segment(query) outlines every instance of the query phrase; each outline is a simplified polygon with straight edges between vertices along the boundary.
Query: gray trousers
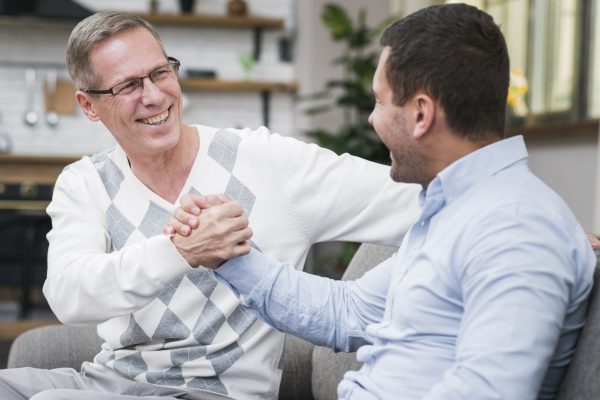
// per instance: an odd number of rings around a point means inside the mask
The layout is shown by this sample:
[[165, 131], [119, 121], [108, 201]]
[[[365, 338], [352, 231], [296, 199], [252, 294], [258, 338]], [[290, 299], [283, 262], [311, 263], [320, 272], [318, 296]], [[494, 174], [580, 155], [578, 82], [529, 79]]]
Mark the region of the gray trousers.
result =
[[222, 400], [231, 398], [214, 393], [197, 391], [191, 392], [180, 389], [143, 383], [107, 375], [89, 368], [82, 373], [70, 368], [64, 368], [49, 370], [32, 368], [0, 369], [0, 400], [80, 400], [122, 400], [149, 399]]

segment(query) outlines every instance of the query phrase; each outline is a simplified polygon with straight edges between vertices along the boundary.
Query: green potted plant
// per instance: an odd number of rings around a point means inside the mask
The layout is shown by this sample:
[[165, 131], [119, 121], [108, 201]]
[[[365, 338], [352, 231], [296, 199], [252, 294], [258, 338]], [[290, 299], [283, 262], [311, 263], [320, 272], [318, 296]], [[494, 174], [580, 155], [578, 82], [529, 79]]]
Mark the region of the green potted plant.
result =
[[339, 154], [346, 152], [374, 161], [384, 163], [389, 163], [389, 152], [380, 141], [368, 121], [368, 117], [373, 108], [374, 102], [371, 86], [378, 59], [378, 49], [373, 47], [374, 41], [394, 17], [389, 18], [375, 28], [368, 27], [366, 23], [366, 9], [360, 9], [355, 23], [343, 8], [337, 4], [329, 3], [324, 6], [321, 16], [321, 20], [330, 33], [333, 41], [344, 43], [344, 49], [341, 56], [333, 61], [333, 65], [341, 65], [343, 73], [342, 78], [329, 80], [322, 91], [302, 98], [312, 104], [304, 111], [310, 115], [329, 112], [335, 108], [341, 108], [344, 112], [344, 117], [337, 129], [332, 131], [324, 128], [315, 128], [305, 132], [308, 136], [314, 138], [321, 146], [329, 148]]

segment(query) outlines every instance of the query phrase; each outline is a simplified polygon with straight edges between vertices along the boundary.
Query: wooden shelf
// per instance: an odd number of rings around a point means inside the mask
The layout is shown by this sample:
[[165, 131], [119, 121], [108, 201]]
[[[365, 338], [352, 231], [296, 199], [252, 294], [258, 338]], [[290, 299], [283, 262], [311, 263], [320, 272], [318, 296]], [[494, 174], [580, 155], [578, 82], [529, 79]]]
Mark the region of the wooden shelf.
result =
[[593, 119], [574, 122], [539, 123], [534, 125], [526, 125], [523, 127], [517, 127], [509, 128], [507, 136], [521, 135], [528, 136], [539, 136], [585, 134], [599, 135], [599, 119]]
[[229, 81], [214, 79], [193, 79], [188, 78], [180, 80], [181, 88], [188, 90], [205, 90], [228, 91], [281, 91], [296, 92], [298, 88], [298, 84], [295, 82], [289, 83], [281, 82], [259, 81]]
[[0, 154], [0, 183], [18, 183], [26, 181], [37, 184], [53, 184], [58, 176], [65, 166], [76, 161], [81, 157], [32, 156], [28, 155]]
[[219, 15], [185, 14], [138, 14], [143, 18], [152, 24], [175, 25], [182, 25], [231, 28], [255, 28], [282, 29], [284, 25], [283, 19], [268, 18], [256, 16], [234, 17]]

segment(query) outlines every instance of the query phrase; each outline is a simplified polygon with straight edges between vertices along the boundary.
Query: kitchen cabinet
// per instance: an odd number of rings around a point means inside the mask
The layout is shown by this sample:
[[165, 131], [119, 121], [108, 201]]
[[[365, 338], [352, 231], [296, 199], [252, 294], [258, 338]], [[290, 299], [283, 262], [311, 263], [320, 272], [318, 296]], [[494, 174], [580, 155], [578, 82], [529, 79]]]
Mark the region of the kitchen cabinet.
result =
[[19, 318], [26, 318], [36, 304], [35, 293], [38, 293], [45, 277], [47, 245], [45, 237], [51, 226], [50, 220], [45, 211], [52, 195], [53, 186], [59, 174], [65, 166], [75, 161], [76, 157], [44, 157], [9, 155], [1, 154], [0, 159], [0, 286], [19, 288]]

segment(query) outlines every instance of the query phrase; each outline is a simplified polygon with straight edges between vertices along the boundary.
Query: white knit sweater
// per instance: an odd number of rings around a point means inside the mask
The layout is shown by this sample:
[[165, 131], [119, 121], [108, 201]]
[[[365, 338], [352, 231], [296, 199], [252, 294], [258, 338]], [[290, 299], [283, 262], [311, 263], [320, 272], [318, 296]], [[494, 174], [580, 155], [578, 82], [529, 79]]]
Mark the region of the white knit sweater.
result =
[[[98, 334], [106, 341], [92, 365], [130, 379], [161, 385], [178, 386], [191, 390], [204, 389], [242, 399], [276, 399], [281, 375], [280, 364], [284, 337], [244, 310], [229, 289], [215, 281], [211, 273], [201, 268], [191, 269], [167, 237], [160, 234], [162, 227], [177, 206], [159, 197], [140, 182], [130, 169], [125, 152], [118, 146], [111, 150], [79, 161], [67, 167], [58, 178], [48, 211], [54, 226], [49, 234], [48, 275], [43, 290], [55, 314], [66, 324], [98, 324]], [[180, 197], [190, 192], [205, 194], [226, 193], [243, 204], [254, 233], [252, 244], [265, 253], [301, 269], [310, 246], [316, 242], [334, 240], [396, 244], [418, 215], [417, 186], [394, 183], [389, 177], [389, 168], [346, 155], [339, 157], [328, 150], [270, 133], [266, 128], [255, 130], [221, 130], [197, 125], [200, 138], [200, 150]]]

